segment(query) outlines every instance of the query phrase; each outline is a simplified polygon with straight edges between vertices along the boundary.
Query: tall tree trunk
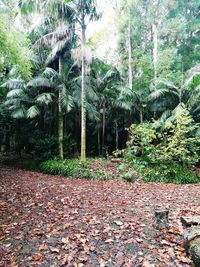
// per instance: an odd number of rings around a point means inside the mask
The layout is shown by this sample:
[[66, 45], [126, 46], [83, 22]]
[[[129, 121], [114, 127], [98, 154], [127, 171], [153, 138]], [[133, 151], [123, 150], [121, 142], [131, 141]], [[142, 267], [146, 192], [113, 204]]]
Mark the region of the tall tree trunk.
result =
[[157, 71], [158, 55], [158, 32], [157, 25], [155, 24], [152, 25], [153, 41], [153, 63], [154, 79], [158, 78], [157, 77]]
[[64, 133], [68, 132], [67, 131], [67, 115], [65, 113], [64, 118]]
[[140, 123], [143, 123], [143, 115], [142, 106], [140, 109]]
[[118, 122], [116, 119], [115, 123], [116, 133], [116, 150], [120, 149], [119, 148], [119, 140], [118, 127]]
[[[132, 48], [131, 33], [132, 33], [131, 26], [131, 22], [129, 18], [128, 33], [128, 78], [129, 88], [132, 89], [133, 79], [132, 64]], [[131, 17], [131, 13], [129, 10], [130, 15]]]
[[143, 112], [142, 97], [142, 86], [143, 82], [142, 75], [138, 82], [139, 89], [139, 93], [140, 103], [139, 108], [140, 110], [139, 109], [140, 119], [140, 123], [143, 123]]
[[100, 128], [98, 125], [98, 132], [97, 133], [98, 137], [97, 135], [98, 141], [97, 139], [98, 143], [98, 153], [99, 157], [101, 153], [101, 149], [100, 138]]
[[[58, 137], [59, 151], [59, 155], [60, 159], [64, 160], [63, 159], [63, 116], [61, 102], [61, 92], [59, 89], [58, 102]], [[62, 56], [60, 54], [59, 59], [59, 73], [61, 77], [63, 76], [63, 72], [64, 66], [63, 66], [64, 64]]]
[[81, 101], [81, 161], [86, 161], [86, 89], [85, 85], [86, 67], [85, 49], [86, 43], [86, 35], [85, 37], [86, 27], [84, 23], [82, 25], [82, 38], [81, 42], [82, 52], [82, 76]]
[[6, 133], [6, 137], [4, 138], [6, 138], [5, 142], [6, 148], [6, 152], [10, 152], [10, 133], [8, 130]]
[[102, 154], [104, 154], [105, 146], [105, 122], [106, 118], [105, 117], [106, 110], [105, 103], [105, 99], [103, 102], [103, 108], [102, 123]]

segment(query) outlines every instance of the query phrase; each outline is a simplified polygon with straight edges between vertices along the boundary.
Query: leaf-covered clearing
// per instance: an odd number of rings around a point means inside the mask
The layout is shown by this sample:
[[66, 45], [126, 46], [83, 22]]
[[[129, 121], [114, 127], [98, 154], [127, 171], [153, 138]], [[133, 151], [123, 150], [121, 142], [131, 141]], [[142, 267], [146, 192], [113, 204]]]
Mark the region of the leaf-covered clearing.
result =
[[[142, 266], [146, 267], [151, 266], [161, 267], [170, 266], [190, 266], [190, 261], [186, 256], [183, 246], [183, 230], [179, 218], [183, 215], [200, 214], [199, 184], [189, 185], [182, 185], [151, 183], [146, 184], [142, 182], [129, 183], [115, 180], [108, 181], [72, 179], [62, 177], [46, 175], [23, 170], [18, 170], [6, 167], [2, 167], [0, 171], [0, 266], [69, 266], [128, 266]], [[154, 209], [159, 206], [170, 207], [170, 230], [160, 232], [154, 229]]]

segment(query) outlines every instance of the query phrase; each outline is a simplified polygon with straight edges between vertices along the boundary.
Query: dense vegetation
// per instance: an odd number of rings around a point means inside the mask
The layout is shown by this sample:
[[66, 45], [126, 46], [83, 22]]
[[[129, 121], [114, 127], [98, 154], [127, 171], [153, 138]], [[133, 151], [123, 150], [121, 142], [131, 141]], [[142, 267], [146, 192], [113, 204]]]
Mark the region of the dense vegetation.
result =
[[[82, 164], [75, 160], [71, 161], [62, 159], [77, 158], [80, 154], [82, 163], [86, 161], [86, 157], [118, 155], [124, 159], [118, 169], [124, 170], [124, 179], [131, 180], [133, 176], [132, 168], [126, 168], [132, 163], [139, 174], [147, 181], [182, 182], [199, 182], [194, 170], [199, 163], [200, 151], [200, 10], [199, 1], [179, 0], [116, 0], [109, 3], [100, 2], [98, 6], [95, 0], [60, 0], [43, 1], [19, 0], [0, 1], [0, 140], [1, 152], [10, 152], [31, 154], [41, 170], [49, 173], [93, 178], [99, 176], [97, 172], [92, 176], [87, 169], [91, 161]], [[103, 178], [107, 179], [107, 174], [103, 173]], [[100, 27], [106, 22], [106, 27]]]

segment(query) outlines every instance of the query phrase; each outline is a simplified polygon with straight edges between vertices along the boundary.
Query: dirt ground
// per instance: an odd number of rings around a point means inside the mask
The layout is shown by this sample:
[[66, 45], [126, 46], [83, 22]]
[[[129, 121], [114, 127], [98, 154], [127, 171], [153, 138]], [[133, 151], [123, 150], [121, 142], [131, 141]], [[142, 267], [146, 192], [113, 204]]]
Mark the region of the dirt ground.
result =
[[[53, 176], [1, 166], [0, 171], [0, 266], [8, 266], [17, 267], [29, 266], [56, 267], [60, 266], [75, 267], [87, 266], [102, 267], [120, 266], [137, 267], [141, 266], [148, 267], [173, 267], [178, 266], [182, 267], [191, 265], [190, 260], [186, 255], [183, 245], [183, 229], [180, 220], [181, 215], [200, 215], [200, 184], [188, 185], [180, 185], [152, 183], [144, 183], [140, 181], [133, 183], [123, 182], [115, 180], [107, 181], [72, 179], [63, 177]], [[170, 226], [168, 230], [159, 231], [154, 229], [154, 210], [159, 207], [169, 207], [169, 214]]]

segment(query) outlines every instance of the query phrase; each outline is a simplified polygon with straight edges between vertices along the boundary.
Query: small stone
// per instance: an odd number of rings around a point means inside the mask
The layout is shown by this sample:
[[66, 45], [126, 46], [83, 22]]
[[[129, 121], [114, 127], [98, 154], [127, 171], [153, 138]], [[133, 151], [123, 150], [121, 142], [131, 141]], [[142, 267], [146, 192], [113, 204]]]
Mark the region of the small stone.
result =
[[122, 226], [123, 224], [123, 222], [119, 221], [114, 221], [115, 224], [119, 226]]
[[118, 267], [120, 267], [124, 266], [125, 260], [125, 256], [123, 252], [119, 251], [116, 255], [116, 263]]
[[119, 158], [112, 158], [111, 161], [113, 163], [118, 163], [122, 160]]
[[189, 217], [181, 217], [181, 221], [183, 225], [184, 226], [189, 227], [193, 225], [200, 225], [200, 216], [191, 216]]

